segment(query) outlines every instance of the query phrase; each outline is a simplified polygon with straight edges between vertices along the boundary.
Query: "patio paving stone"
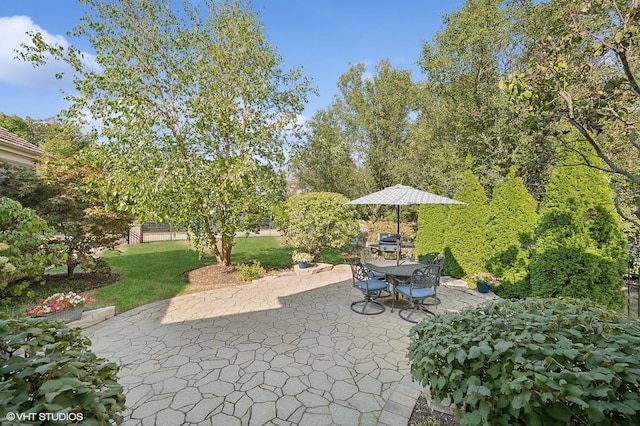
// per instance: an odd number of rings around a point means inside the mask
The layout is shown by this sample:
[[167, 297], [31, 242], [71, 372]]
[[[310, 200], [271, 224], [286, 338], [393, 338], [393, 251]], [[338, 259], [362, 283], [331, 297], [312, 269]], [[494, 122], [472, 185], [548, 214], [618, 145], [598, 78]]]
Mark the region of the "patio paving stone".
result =
[[[407, 354], [409, 329], [413, 326], [388, 309], [381, 315], [365, 317], [350, 311], [350, 303], [361, 298], [361, 294], [351, 286], [351, 273], [347, 264], [317, 273], [307, 270], [258, 280], [246, 285], [188, 295], [149, 304], [118, 315], [84, 330], [93, 342], [93, 352], [121, 365], [119, 381], [124, 387], [127, 398], [124, 425], [167, 425], [182, 424], [205, 425], [349, 425], [406, 424], [407, 418], [396, 423], [415, 403], [417, 385], [410, 382]], [[449, 282], [437, 289], [441, 303], [437, 313], [455, 310], [480, 303], [492, 297], [472, 291]]]

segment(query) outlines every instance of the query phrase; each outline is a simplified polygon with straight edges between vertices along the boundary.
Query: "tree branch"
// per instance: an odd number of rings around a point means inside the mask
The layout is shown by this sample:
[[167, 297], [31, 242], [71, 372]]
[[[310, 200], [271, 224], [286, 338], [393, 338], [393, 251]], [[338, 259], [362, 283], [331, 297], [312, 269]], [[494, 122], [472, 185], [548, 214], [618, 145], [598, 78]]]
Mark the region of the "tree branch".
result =
[[624, 39], [619, 43], [615, 43], [614, 51], [615, 51], [622, 65], [624, 73], [628, 80], [632, 91], [636, 96], [640, 97], [640, 87], [637, 82], [629, 64], [626, 53], [632, 39], [630, 35], [631, 33], [630, 27], [634, 26], [639, 12], [640, 12], [640, 1], [636, 0], [631, 1], [631, 7], [627, 16], [623, 23], [623, 27], [626, 33]]
[[619, 174], [626, 177], [634, 183], [640, 185], [640, 176], [632, 173], [629, 171], [618, 167], [614, 161], [606, 155], [600, 146], [585, 128], [573, 118], [567, 118], [568, 121], [580, 132], [595, 151], [598, 157], [604, 161], [609, 168], [608, 172]]
[[[620, 193], [618, 189], [614, 186], [610, 185], [611, 190], [615, 193], [614, 199], [614, 203], [616, 210], [620, 217], [627, 221], [631, 223], [636, 227], [640, 228], [640, 221], [637, 220], [631, 217], [626, 215], [622, 210], [620, 203]], [[640, 211], [638, 208], [634, 214], [638, 215]]]

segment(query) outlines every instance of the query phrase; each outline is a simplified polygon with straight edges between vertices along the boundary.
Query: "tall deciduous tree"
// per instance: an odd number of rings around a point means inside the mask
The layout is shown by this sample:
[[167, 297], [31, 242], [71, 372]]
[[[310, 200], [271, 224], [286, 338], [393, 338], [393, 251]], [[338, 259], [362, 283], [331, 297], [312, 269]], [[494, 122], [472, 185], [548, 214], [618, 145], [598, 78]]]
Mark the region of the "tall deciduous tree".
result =
[[84, 67], [79, 49], [45, 45], [38, 33], [33, 36], [34, 46], [25, 50], [24, 57], [37, 63], [49, 52], [74, 66], [77, 95], [69, 95], [73, 103], [65, 116], [77, 119], [88, 114], [101, 124], [93, 130], [100, 141], [99, 164], [105, 174], [103, 193], [109, 195], [113, 206], [156, 219], [169, 220], [188, 229], [199, 249], [213, 251], [220, 264], [229, 264], [236, 231], [242, 230], [247, 214], [267, 210], [273, 201], [284, 195], [284, 177], [278, 170], [284, 159], [283, 146], [285, 138], [297, 131], [297, 115], [302, 112], [309, 84], [298, 69], [282, 70], [282, 59], [266, 39], [262, 25], [244, 3], [204, 0], [203, 11], [186, 2], [180, 12], [171, 3], [159, 0], [85, 0], [91, 8], [73, 34], [86, 37], [97, 53], [92, 68]]
[[531, 12], [537, 19], [528, 21], [523, 45], [524, 57], [528, 59], [521, 72], [512, 74], [503, 84], [510, 96], [529, 113], [529, 123], [533, 129], [553, 136], [561, 144], [575, 149], [574, 136], [568, 129], [575, 128], [600, 159], [600, 163], [589, 161], [589, 155], [583, 150], [582, 163], [619, 175], [633, 184], [635, 191], [623, 191], [629, 196], [627, 209], [621, 207], [620, 212], [639, 226], [640, 222], [630, 217], [633, 209], [637, 215], [639, 202], [637, 189], [640, 184], [640, 144], [637, 139], [639, 117], [637, 105], [640, 99], [640, 85], [637, 80], [640, 63], [640, 3], [636, 0], [553, 0], [531, 6]]
[[458, 157], [453, 160], [446, 158], [446, 163], [455, 164], [464, 171], [463, 160], [470, 153], [478, 166], [476, 172], [485, 187], [490, 187], [499, 181], [501, 174], [512, 159], [517, 140], [517, 131], [513, 124], [514, 117], [508, 113], [506, 96], [499, 90], [498, 83], [506, 71], [510, 69], [512, 57], [510, 49], [513, 43], [509, 17], [510, 8], [505, 7], [505, 0], [468, 0], [461, 9], [445, 16], [446, 26], [434, 36], [433, 41], [424, 43], [419, 63], [427, 76], [425, 85], [430, 97], [418, 122], [431, 131], [421, 130], [433, 138], [433, 142], [425, 145], [419, 138], [411, 149], [431, 158], [434, 152], [449, 152]]
[[393, 69], [389, 61], [383, 61], [376, 66], [374, 76], [367, 78], [366, 69], [363, 63], [350, 66], [349, 71], [340, 77], [338, 84], [345, 106], [345, 126], [348, 139], [354, 144], [357, 154], [356, 160], [364, 168], [369, 178], [364, 184], [362, 193], [373, 192], [394, 184], [403, 183], [402, 177], [406, 164], [402, 156], [416, 111], [418, 91], [409, 71], [400, 69]]
[[353, 147], [345, 136], [343, 115], [344, 105], [340, 100], [335, 100], [326, 111], [322, 110], [318, 111], [309, 122], [306, 142], [294, 147], [291, 162], [291, 171], [296, 179], [296, 185], [298, 189], [304, 191], [341, 193], [349, 197], [355, 197], [360, 194], [359, 189], [361, 185], [361, 172], [356, 165]]

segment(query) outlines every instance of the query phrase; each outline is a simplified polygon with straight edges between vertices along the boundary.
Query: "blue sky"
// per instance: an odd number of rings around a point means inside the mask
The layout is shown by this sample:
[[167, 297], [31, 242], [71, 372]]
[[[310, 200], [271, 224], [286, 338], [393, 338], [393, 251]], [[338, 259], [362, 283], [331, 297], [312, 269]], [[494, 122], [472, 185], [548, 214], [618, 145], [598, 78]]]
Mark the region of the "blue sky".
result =
[[[251, 4], [264, 25], [267, 36], [285, 62], [287, 68], [301, 66], [305, 75], [312, 79], [319, 92], [319, 97], [311, 94], [303, 118], [310, 119], [316, 110], [327, 108], [337, 91], [338, 77], [347, 71], [350, 63], [363, 62], [371, 72], [380, 61], [388, 59], [393, 67], [412, 70], [417, 81], [423, 78], [416, 63], [419, 58], [423, 41], [432, 39], [433, 34], [442, 27], [442, 15], [460, 9], [464, 0], [253, 0]], [[78, 23], [85, 10], [78, 0], [0, 0], [0, 112], [21, 117], [46, 118], [56, 115], [65, 105], [60, 88], [71, 89], [71, 82], [55, 80], [54, 75], [61, 65], [35, 68], [14, 58], [21, 42], [27, 42], [25, 31], [38, 30], [62, 43], [69, 42], [92, 54], [91, 48], [85, 41], [69, 38], [66, 34]]]

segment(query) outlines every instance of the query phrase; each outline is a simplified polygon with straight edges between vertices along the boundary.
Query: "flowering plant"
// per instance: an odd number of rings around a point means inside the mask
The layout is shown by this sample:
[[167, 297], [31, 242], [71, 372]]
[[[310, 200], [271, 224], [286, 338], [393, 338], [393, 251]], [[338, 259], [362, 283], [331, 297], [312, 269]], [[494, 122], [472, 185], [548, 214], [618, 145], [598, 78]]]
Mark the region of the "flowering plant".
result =
[[486, 282], [492, 284], [496, 284], [499, 280], [490, 273], [486, 272], [479, 272], [474, 274], [471, 278], [477, 283], [478, 282]]
[[95, 300], [89, 296], [80, 295], [73, 292], [69, 292], [67, 293], [57, 293], [52, 295], [45, 299], [40, 299], [38, 303], [33, 305], [27, 310], [27, 314], [33, 316], [42, 316], [47, 314], [60, 312], [64, 310], [89, 303]]
[[292, 255], [292, 260], [295, 262], [305, 262], [305, 263], [314, 261], [313, 260], [313, 255], [308, 253], [302, 252], [294, 252]]

